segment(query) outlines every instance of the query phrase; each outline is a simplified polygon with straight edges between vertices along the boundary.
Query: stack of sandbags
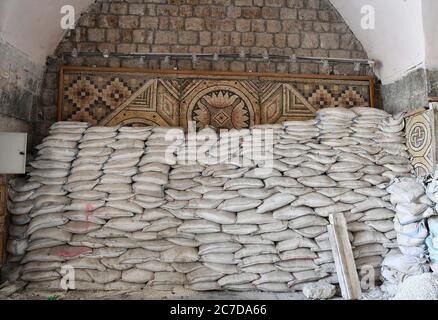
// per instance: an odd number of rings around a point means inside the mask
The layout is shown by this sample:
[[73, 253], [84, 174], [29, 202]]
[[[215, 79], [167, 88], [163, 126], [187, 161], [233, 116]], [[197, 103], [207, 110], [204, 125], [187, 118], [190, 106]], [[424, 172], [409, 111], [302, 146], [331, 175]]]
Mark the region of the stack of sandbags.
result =
[[386, 281], [390, 284], [396, 285], [404, 280], [406, 277], [423, 273], [429, 270], [427, 263], [427, 249], [425, 243], [428, 232], [426, 225], [426, 219], [433, 214], [433, 209], [430, 207], [431, 203], [425, 193], [424, 184], [413, 178], [404, 177], [396, 180], [387, 190], [391, 193], [391, 202], [395, 207], [396, 215], [394, 219], [394, 228], [397, 234], [397, 241], [398, 249], [394, 249], [385, 259], [382, 264], [382, 274]]
[[[117, 128], [107, 127], [90, 127], [84, 133], [78, 146], [79, 151], [73, 164], [64, 189], [68, 192], [67, 196], [71, 199], [71, 203], [66, 207], [63, 216], [68, 222], [58, 228], [65, 236], [69, 235], [70, 239], [64, 250], [69, 257], [62, 259], [59, 273], [64, 274], [68, 268], [75, 268], [75, 284], [77, 289], [95, 290], [103, 288], [103, 283], [107, 275], [111, 276], [111, 272], [104, 272], [105, 268], [97, 259], [89, 259], [84, 257], [93, 254], [93, 249], [104, 247], [102, 243], [89, 236], [91, 234], [100, 230], [106, 221], [100, 217], [94, 215], [95, 211], [104, 208], [107, 192], [95, 190], [103, 173], [103, 168], [113, 150], [107, 146], [114, 142], [117, 134]], [[59, 281], [48, 282], [48, 287], [59, 286]], [[96, 283], [93, 283], [92, 277], [96, 279]], [[47, 254], [51, 258], [51, 252]]]
[[[168, 290], [180, 285], [195, 290], [258, 290], [279, 292], [300, 290], [307, 284], [323, 279], [334, 284], [338, 283], [327, 230], [328, 218], [331, 213], [343, 213], [347, 221], [357, 266], [375, 268], [377, 278], [382, 259], [396, 237], [393, 227], [393, 208], [386, 188], [391, 178], [405, 174], [408, 168], [406, 154], [396, 155], [404, 138], [399, 121], [382, 111], [364, 108], [342, 109], [321, 109], [316, 120], [287, 122], [282, 125], [264, 125], [242, 130], [232, 130], [219, 136], [208, 127], [195, 136], [176, 128], [110, 128], [92, 127], [78, 137], [80, 150], [70, 172], [62, 184], [68, 203], [61, 208], [62, 224], [42, 234], [44, 241], [67, 244], [54, 251], [40, 252], [36, 259], [51, 263], [43, 266], [48, 272], [48, 280], [56, 273], [56, 280], [32, 282], [31, 287], [59, 289], [59, 276], [62, 267], [73, 266], [77, 275], [76, 289], [91, 290], [135, 290], [147, 287], [160, 290]], [[393, 148], [386, 148], [385, 143], [399, 145]]]
[[[387, 251], [385, 247], [389, 244], [391, 235], [385, 233], [392, 229], [392, 223], [388, 223], [393, 214], [391, 204], [385, 199], [387, 192], [383, 189], [388, 178], [380, 178], [377, 174], [388, 170], [377, 164], [375, 154], [381, 150], [372, 146], [378, 133], [377, 127], [384, 117], [390, 116], [378, 110], [370, 109], [353, 108], [352, 110], [334, 109], [327, 109], [320, 111], [317, 117], [320, 133], [318, 144], [311, 143], [306, 144], [312, 147], [310, 158], [314, 163], [310, 163], [312, 170], [320, 170], [316, 173], [307, 169], [309, 177], [302, 177], [297, 180], [308, 187], [313, 188], [317, 191], [306, 196], [310, 201], [317, 216], [326, 218], [333, 213], [343, 213], [347, 221], [358, 270], [363, 267], [374, 268], [375, 277], [378, 278], [380, 264]], [[314, 262], [320, 266], [319, 270], [332, 273], [329, 281], [336, 283], [338, 278], [333, 274], [335, 270], [328, 233], [315, 236], [315, 240], [318, 245], [318, 257]], [[375, 124], [370, 126], [370, 119], [374, 120]], [[297, 169], [296, 178], [301, 174]]]
[[[305, 206], [311, 207], [317, 217], [322, 218], [328, 222], [328, 216], [333, 213], [343, 213], [348, 224], [356, 220], [355, 216], [351, 214], [354, 202], [349, 199], [350, 193], [354, 186], [350, 186], [350, 181], [359, 182], [355, 172], [362, 168], [362, 164], [352, 162], [348, 159], [340, 159], [338, 155], [342, 152], [342, 148], [347, 148], [356, 143], [350, 136], [354, 133], [351, 128], [353, 124], [353, 120], [357, 115], [350, 110], [340, 109], [322, 109], [317, 115], [318, 127], [320, 135], [318, 137], [318, 146], [311, 143], [307, 145], [312, 146], [310, 159], [320, 167], [313, 167], [313, 170], [317, 170], [314, 178], [311, 171], [306, 175], [307, 177], [299, 178], [299, 181], [308, 187], [315, 188], [316, 193], [308, 194]], [[315, 240], [318, 246], [317, 257], [314, 261], [318, 268], [322, 272], [330, 274], [329, 282], [334, 283], [338, 282], [336, 275], [333, 256], [327, 230], [322, 231], [315, 235]], [[353, 239], [351, 232], [349, 235], [351, 240]]]
[[[429, 235], [426, 240], [426, 243], [428, 250], [431, 270], [435, 273], [438, 272], [438, 217], [434, 216], [429, 218], [427, 223], [429, 228]], [[436, 215], [437, 210], [438, 206], [438, 171], [433, 175], [427, 185], [426, 192], [428, 197], [431, 201], [434, 208], [434, 215]]]
[[426, 240], [426, 244], [428, 249], [430, 263], [430, 267], [431, 269], [434, 273], [438, 273], [438, 217], [435, 217], [435, 216], [428, 219], [428, 225], [430, 233]]
[[[348, 184], [354, 185], [353, 192], [348, 194], [355, 206], [351, 211], [357, 218], [349, 224], [349, 228], [353, 233], [354, 254], [356, 259], [356, 265], [358, 269], [368, 273], [370, 268], [374, 268], [375, 281], [380, 278], [380, 268], [383, 258], [387, 253], [389, 248], [395, 247], [393, 226], [394, 208], [389, 199], [389, 195], [386, 189], [393, 176], [398, 176], [403, 173], [393, 173], [387, 166], [394, 162], [409, 166], [409, 158], [404, 155], [395, 155], [391, 158], [381, 159], [387, 156], [383, 143], [386, 136], [393, 137], [394, 141], [399, 141], [403, 139], [404, 122], [402, 117], [397, 121], [397, 128], [392, 128], [393, 117], [381, 110], [365, 108], [353, 108], [352, 110], [359, 115], [353, 121], [352, 131], [352, 138], [354, 142], [347, 150], [343, 148], [339, 158], [363, 165], [361, 169], [354, 174], [356, 179], [361, 179], [356, 182], [352, 181]], [[394, 132], [390, 134], [386, 133], [387, 129]]]
[[[177, 227], [183, 222], [171, 213], [170, 208], [182, 209], [187, 202], [183, 201], [170, 199], [165, 192], [166, 186], [172, 183], [168, 176], [171, 168], [177, 164], [177, 152], [184, 141], [184, 131], [177, 128], [153, 128], [152, 133], [146, 142], [145, 154], [139, 164], [139, 169], [142, 180], [142, 186], [138, 185], [133, 192], [142, 194], [144, 206], [143, 220], [148, 222], [148, 225], [136, 233], [136, 238], [145, 240], [142, 248], [152, 252], [157, 255], [138, 267], [145, 272], [151, 272], [151, 278], [147, 285], [158, 290], [170, 290], [176, 286], [186, 284], [185, 272], [181, 272], [178, 264], [182, 262], [184, 269], [184, 262], [190, 262], [198, 259], [197, 251], [186, 250], [173, 242], [181, 241], [180, 244], [186, 240], [181, 234], [177, 234]], [[180, 185], [178, 190], [185, 190], [185, 186]], [[149, 206], [145, 205], [149, 202]]]
[[[386, 174], [391, 172], [379, 160], [384, 154], [384, 148], [380, 145], [379, 140], [384, 133], [381, 131], [382, 124], [392, 118], [385, 112], [377, 109], [357, 108], [353, 108], [359, 115], [354, 121], [352, 128], [354, 132], [352, 137], [356, 144], [349, 149], [351, 153], [345, 156], [363, 165], [363, 168], [356, 173], [356, 178], [360, 179], [353, 193], [348, 194], [357, 200], [352, 211], [359, 219], [351, 224], [350, 228], [355, 234], [354, 244], [362, 247], [356, 249], [358, 255], [361, 255], [365, 261], [360, 261], [359, 265], [371, 265], [375, 267], [380, 266], [382, 256], [387, 252], [387, 248], [393, 247], [395, 236], [393, 232], [393, 224], [392, 220], [394, 216], [393, 207], [389, 200], [389, 196], [386, 188], [391, 179]], [[407, 164], [410, 159], [402, 157], [400, 161]], [[366, 255], [372, 255], [367, 260]]]
[[[325, 174], [329, 167], [328, 158], [333, 157], [334, 153], [330, 151], [330, 147], [321, 145], [318, 140], [320, 119], [315, 120], [291, 122], [284, 123], [285, 131], [275, 148], [275, 153], [283, 157], [277, 160], [287, 168], [277, 167], [282, 171], [282, 176], [269, 178], [265, 182], [272, 186], [279, 185], [276, 189], [282, 193], [271, 196], [271, 203], [275, 205], [273, 216], [278, 221], [287, 222], [288, 230], [272, 236], [275, 241], [280, 260], [275, 264], [278, 269], [284, 272], [290, 272], [292, 278], [286, 283], [289, 290], [301, 290], [306, 283], [320, 280], [328, 275], [327, 271], [318, 267], [316, 261], [320, 258], [319, 253], [323, 254], [316, 242], [316, 238], [324, 235], [327, 230], [328, 219], [317, 214], [314, 209], [333, 204], [330, 199], [318, 192], [318, 187], [336, 184]], [[281, 203], [274, 198], [289, 196], [289, 203]], [[265, 200], [263, 206], [267, 205]], [[330, 245], [327, 250], [331, 250]]]
[[85, 132], [80, 142], [79, 147], [80, 151], [72, 165], [71, 173], [68, 177], [65, 189], [69, 192], [67, 196], [72, 200], [71, 204], [66, 208], [67, 212], [63, 215], [70, 220], [63, 229], [73, 234], [74, 237], [78, 235], [86, 235], [91, 232], [99, 230], [106, 222], [99, 215], [95, 216], [94, 211], [105, 206], [105, 200], [108, 195], [106, 191], [95, 189], [99, 185], [105, 163], [110, 159], [113, 149], [107, 146], [116, 141], [117, 128], [113, 127], [90, 127]]
[[159, 163], [171, 165], [175, 165], [177, 162], [177, 158], [176, 153], [179, 148], [184, 141], [185, 138], [183, 129], [177, 128], [167, 128], [155, 127], [152, 129], [152, 133], [148, 138], [146, 146], [145, 153], [140, 162], [138, 166], [143, 166], [148, 164]]
[[[143, 192], [134, 192], [135, 188], [142, 190], [143, 178], [137, 167], [141, 157], [144, 153], [145, 142], [151, 134], [151, 127], [119, 127], [114, 143], [108, 144], [109, 148], [113, 149], [108, 160], [103, 167], [103, 174], [94, 190], [107, 193], [105, 205], [93, 212], [93, 216], [104, 220], [104, 226], [88, 235], [103, 245], [102, 249], [96, 248], [90, 256], [99, 259], [102, 265], [111, 271], [106, 280], [99, 279], [99, 283], [104, 284], [107, 290], [112, 290], [130, 288], [142, 288], [146, 282], [153, 278], [153, 272], [140, 270], [134, 262], [139, 263], [146, 261], [152, 256], [157, 256], [146, 250], [140, 249], [139, 241], [150, 239], [141, 236], [143, 229], [150, 224], [143, 216], [144, 207], [153, 206], [149, 203], [154, 201], [144, 197]], [[162, 204], [161, 197], [158, 202]], [[139, 232], [141, 237], [137, 239]]]
[[[30, 163], [32, 168], [29, 179], [26, 183], [20, 179], [13, 180], [11, 184], [11, 191], [9, 195], [12, 202], [8, 202], [8, 210], [11, 214], [11, 221], [10, 232], [11, 236], [21, 238], [20, 242], [10, 241], [8, 247], [9, 253], [23, 255], [20, 261], [22, 265], [21, 279], [28, 281], [43, 281], [59, 279], [60, 275], [57, 271], [61, 264], [65, 250], [68, 251], [67, 244], [71, 237], [70, 233], [61, 229], [69, 220], [64, 214], [70, 204], [70, 199], [66, 196], [67, 192], [65, 188], [72, 163], [78, 152], [77, 143], [82, 138], [82, 134], [87, 128], [89, 124], [74, 122], [58, 122], [51, 126], [50, 133], [36, 149], [38, 150], [35, 160]], [[55, 252], [57, 258], [49, 258], [47, 252]]]
[[29, 244], [29, 240], [27, 232], [28, 226], [31, 219], [30, 215], [34, 204], [30, 198], [43, 186], [41, 183], [27, 181], [22, 178], [15, 178], [9, 182], [7, 206], [8, 208], [10, 219], [8, 229], [8, 237], [7, 250], [9, 266], [8, 271], [7, 280], [16, 280], [19, 275], [21, 268], [19, 263], [25, 254]]

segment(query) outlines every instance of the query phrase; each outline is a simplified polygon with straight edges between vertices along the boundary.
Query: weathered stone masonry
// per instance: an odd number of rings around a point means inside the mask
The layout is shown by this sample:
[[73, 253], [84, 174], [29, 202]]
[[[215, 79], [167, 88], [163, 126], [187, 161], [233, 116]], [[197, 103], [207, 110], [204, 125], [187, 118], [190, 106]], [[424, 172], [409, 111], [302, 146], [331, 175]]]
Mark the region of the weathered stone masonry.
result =
[[[43, 86], [42, 99], [42, 113], [38, 133], [43, 137], [47, 132], [47, 128], [55, 119], [56, 110], [57, 72], [62, 52], [70, 52], [75, 48], [80, 52], [104, 51], [122, 53], [170, 52], [175, 53], [241, 53], [283, 55], [297, 55], [352, 58], [367, 58], [361, 45], [338, 13], [327, 0], [131, 0], [119, 1], [99, 0], [91, 6], [87, 12], [82, 15], [75, 30], [66, 35], [56, 51], [57, 59], [51, 59]], [[318, 63], [301, 63], [254, 61], [241, 60], [233, 61], [222, 60], [214, 61], [199, 60], [196, 65], [189, 59], [172, 60], [166, 65], [162, 59], [149, 59], [143, 62], [139, 59], [128, 59], [96, 57], [68, 58], [65, 63], [82, 66], [139, 67], [155, 69], [205, 70], [259, 72], [320, 73], [326, 72]], [[340, 64], [334, 67], [335, 74], [356, 74], [352, 65]]]

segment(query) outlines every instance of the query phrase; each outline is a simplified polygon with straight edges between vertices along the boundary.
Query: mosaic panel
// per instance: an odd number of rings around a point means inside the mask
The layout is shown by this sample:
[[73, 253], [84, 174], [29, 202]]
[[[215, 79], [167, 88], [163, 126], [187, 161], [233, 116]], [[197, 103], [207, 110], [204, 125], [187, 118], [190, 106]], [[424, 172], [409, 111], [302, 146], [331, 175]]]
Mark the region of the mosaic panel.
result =
[[311, 119], [320, 108], [331, 107], [344, 107], [348, 108], [356, 106], [373, 107], [373, 101], [370, 92], [372, 80], [366, 77], [356, 78], [327, 76], [327, 78], [292, 75], [273, 75], [250, 73], [245, 74], [194, 72], [180, 72], [176, 73], [119, 69], [63, 67], [60, 73], [62, 83], [58, 112], [60, 120], [87, 121], [95, 125], [113, 125], [117, 124], [173, 126], [187, 127], [189, 121], [196, 121], [197, 127], [211, 126], [217, 128], [246, 128], [258, 124], [266, 124], [279, 123], [285, 121]]
[[407, 148], [412, 157], [411, 162], [415, 169], [417, 175], [424, 176], [433, 173], [436, 161], [435, 154], [435, 146], [436, 140], [434, 134], [434, 110], [430, 109], [407, 117], [406, 123]]

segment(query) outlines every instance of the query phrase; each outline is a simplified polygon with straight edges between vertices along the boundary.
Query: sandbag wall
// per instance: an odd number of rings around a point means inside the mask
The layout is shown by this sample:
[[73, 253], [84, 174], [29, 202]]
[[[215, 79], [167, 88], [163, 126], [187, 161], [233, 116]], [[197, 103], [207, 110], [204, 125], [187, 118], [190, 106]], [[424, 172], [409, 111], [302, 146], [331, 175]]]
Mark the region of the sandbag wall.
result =
[[414, 275], [418, 275], [429, 271], [428, 256], [428, 251], [426, 245], [426, 239], [429, 233], [426, 222], [434, 213], [432, 206], [432, 202], [427, 195], [424, 183], [420, 178], [406, 177], [401, 179], [397, 179], [387, 190], [391, 195], [390, 201], [395, 207], [396, 215], [394, 219], [394, 227], [397, 234], [397, 243], [398, 247], [391, 250], [382, 263], [382, 275], [386, 282], [385, 287], [389, 293], [394, 292], [391, 287], [395, 287], [407, 277]]
[[437, 170], [431, 178], [427, 186], [426, 192], [428, 197], [432, 203], [434, 211], [434, 216], [429, 218], [428, 221], [429, 234], [426, 240], [426, 245], [428, 249], [431, 272], [438, 273], [438, 218], [437, 214], [438, 210], [438, 172]]
[[[326, 227], [330, 213], [343, 212], [347, 220], [357, 266], [374, 268], [378, 278], [382, 260], [390, 248], [396, 247], [396, 233], [393, 226], [394, 211], [386, 188], [392, 179], [410, 174], [411, 168], [404, 144], [404, 119], [392, 117], [384, 111], [366, 108], [329, 108], [320, 110], [315, 120], [270, 125], [230, 132], [215, 139], [202, 163], [193, 159], [193, 152], [186, 146], [202, 144], [197, 138], [186, 141], [180, 129], [113, 127], [89, 127], [85, 123], [60, 122], [53, 125], [49, 135], [38, 148], [38, 154], [26, 181], [17, 179], [11, 182], [8, 204], [11, 220], [8, 250], [10, 263], [16, 266], [19, 278], [30, 282], [29, 288], [60, 290], [60, 280], [67, 265], [75, 270], [75, 288], [81, 290], [135, 290], [147, 287], [160, 290], [169, 290], [181, 284], [192, 290], [258, 290], [278, 292], [301, 290], [304, 284], [324, 279], [331, 283], [338, 283]], [[215, 163], [220, 152], [226, 150], [232, 161]], [[255, 150], [273, 154], [272, 162], [261, 158]], [[257, 130], [268, 131], [274, 135], [255, 139]], [[237, 138], [237, 146], [228, 142]]]

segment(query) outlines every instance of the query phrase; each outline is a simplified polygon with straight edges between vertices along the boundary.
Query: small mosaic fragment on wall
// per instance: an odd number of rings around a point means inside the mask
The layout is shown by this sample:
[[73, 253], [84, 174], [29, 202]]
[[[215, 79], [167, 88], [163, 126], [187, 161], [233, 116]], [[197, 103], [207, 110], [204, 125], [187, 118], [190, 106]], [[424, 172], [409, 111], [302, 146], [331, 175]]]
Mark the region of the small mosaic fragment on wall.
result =
[[411, 156], [411, 162], [418, 176], [425, 176], [434, 172], [436, 163], [436, 159], [435, 152], [436, 144], [434, 122], [435, 124], [434, 118], [437, 111], [433, 108], [413, 115], [406, 118], [406, 126], [407, 148]]

